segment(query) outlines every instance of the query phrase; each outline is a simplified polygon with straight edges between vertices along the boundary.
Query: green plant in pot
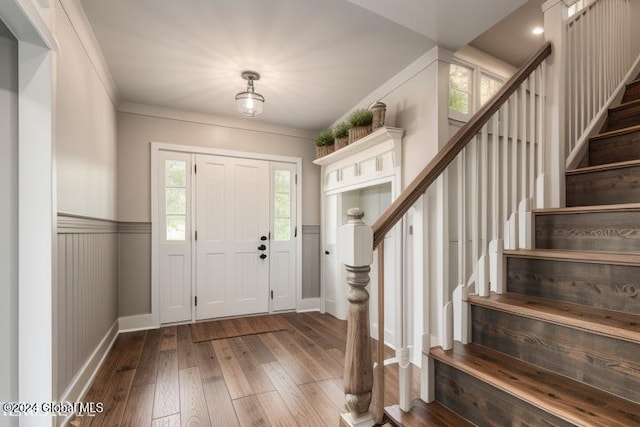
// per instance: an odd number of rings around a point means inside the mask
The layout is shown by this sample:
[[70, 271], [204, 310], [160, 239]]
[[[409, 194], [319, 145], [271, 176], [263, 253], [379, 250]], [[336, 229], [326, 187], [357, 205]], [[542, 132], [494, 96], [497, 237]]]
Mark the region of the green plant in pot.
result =
[[330, 129], [326, 129], [321, 131], [315, 139], [316, 149], [316, 157], [319, 158], [324, 156], [334, 151], [334, 138], [333, 133]]
[[363, 137], [368, 135], [372, 130], [373, 113], [366, 109], [357, 109], [352, 112], [349, 117], [348, 121], [351, 125], [351, 127], [348, 132], [349, 132], [349, 144], [350, 144]]
[[335, 149], [337, 150], [346, 146], [349, 142], [349, 130], [351, 127], [351, 123], [344, 121], [335, 126], [333, 131], [333, 135], [335, 139]]

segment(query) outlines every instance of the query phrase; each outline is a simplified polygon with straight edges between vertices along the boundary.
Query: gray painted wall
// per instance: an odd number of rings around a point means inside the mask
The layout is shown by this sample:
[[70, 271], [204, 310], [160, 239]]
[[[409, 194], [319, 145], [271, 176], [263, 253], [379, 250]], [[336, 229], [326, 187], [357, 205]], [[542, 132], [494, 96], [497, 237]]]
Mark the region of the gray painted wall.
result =
[[[118, 241], [118, 225], [116, 221], [116, 166], [117, 154], [116, 131], [116, 100], [101, 61], [95, 54], [96, 49], [86, 31], [82, 16], [74, 6], [74, 2], [54, 2], [55, 34], [60, 47], [56, 54], [55, 69], [55, 135], [56, 207], [59, 212], [87, 217], [59, 216], [56, 253], [57, 277], [53, 297], [54, 382], [53, 396], [60, 398], [117, 319]], [[90, 218], [103, 218], [114, 221], [95, 220]]]
[[111, 98], [98, 70], [99, 64], [88, 55], [93, 48], [78, 36], [83, 33], [82, 26], [76, 27], [77, 22], [71, 22], [65, 7], [56, 7], [56, 35], [60, 48], [57, 53], [56, 69], [55, 127], [57, 200], [57, 211], [90, 217], [116, 220], [117, 149], [116, 136], [117, 119], [116, 114], [116, 100]]
[[[18, 262], [17, 256], [18, 244], [18, 204], [17, 195], [18, 177], [17, 173], [18, 155], [18, 49], [16, 40], [0, 19], [0, 225], [0, 286], [0, 332], [3, 343], [0, 347], [0, 401], [16, 401], [18, 396], [18, 380], [17, 376], [18, 366], [18, 276], [17, 272]], [[14, 417], [0, 417], [0, 426], [18, 426], [18, 420]]]

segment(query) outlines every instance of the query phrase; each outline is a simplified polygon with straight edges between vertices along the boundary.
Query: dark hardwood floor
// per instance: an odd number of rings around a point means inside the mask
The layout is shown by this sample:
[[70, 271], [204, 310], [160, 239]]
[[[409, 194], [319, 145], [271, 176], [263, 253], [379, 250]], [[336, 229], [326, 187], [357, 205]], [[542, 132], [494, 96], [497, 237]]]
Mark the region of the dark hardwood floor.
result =
[[[77, 417], [70, 423], [75, 426], [255, 426], [337, 426], [341, 412], [346, 412], [342, 384], [346, 331], [346, 323], [327, 314], [313, 313], [281, 314], [289, 328], [282, 331], [193, 343], [188, 325], [121, 334], [114, 344], [84, 400], [104, 403], [104, 412], [94, 417]], [[386, 367], [385, 405], [398, 403], [397, 364]], [[387, 358], [394, 353], [387, 347]], [[372, 342], [374, 354], [377, 346]]]

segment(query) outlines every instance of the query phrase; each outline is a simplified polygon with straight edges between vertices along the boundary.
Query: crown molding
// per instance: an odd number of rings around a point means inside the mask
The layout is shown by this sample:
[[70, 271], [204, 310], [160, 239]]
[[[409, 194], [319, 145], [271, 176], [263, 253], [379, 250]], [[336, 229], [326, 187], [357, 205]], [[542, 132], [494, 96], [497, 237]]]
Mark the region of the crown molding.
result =
[[63, 11], [67, 17], [86, 53], [92, 65], [110, 98], [116, 107], [119, 103], [119, 96], [116, 84], [114, 80], [102, 51], [83, 8], [78, 0], [58, 0]]
[[123, 102], [118, 108], [119, 112], [165, 119], [230, 128], [242, 130], [275, 134], [313, 140], [317, 134], [316, 132], [274, 125], [250, 119], [242, 119], [183, 110], [137, 103]]

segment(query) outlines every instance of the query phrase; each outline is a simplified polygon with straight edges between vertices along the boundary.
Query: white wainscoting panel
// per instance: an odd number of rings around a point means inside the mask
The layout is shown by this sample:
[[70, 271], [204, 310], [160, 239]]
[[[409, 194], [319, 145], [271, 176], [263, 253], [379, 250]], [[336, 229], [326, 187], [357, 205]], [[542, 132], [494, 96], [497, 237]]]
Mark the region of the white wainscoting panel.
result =
[[320, 299], [320, 226], [316, 225], [302, 225], [302, 265], [303, 269], [302, 274], [302, 300], [315, 299]]

